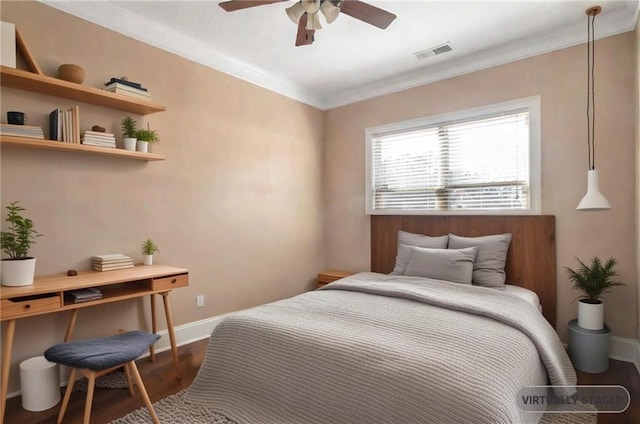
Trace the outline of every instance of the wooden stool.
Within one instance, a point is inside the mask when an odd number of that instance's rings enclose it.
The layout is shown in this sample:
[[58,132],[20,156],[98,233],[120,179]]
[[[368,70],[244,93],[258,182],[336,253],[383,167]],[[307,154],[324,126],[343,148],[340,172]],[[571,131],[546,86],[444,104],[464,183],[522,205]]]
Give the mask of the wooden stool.
[[76,376],[78,370],[88,378],[88,385],[84,413],[83,424],[89,424],[95,383],[96,378],[114,371],[121,366],[125,368],[130,394],[134,396],[131,378],[131,373],[134,376],[143,399],[155,424],[159,424],[158,420],[135,363],[135,359],[145,353],[161,336],[137,330],[108,337],[74,341],[55,345],[45,351],[44,356],[48,361],[64,365],[72,368],[68,384],[57,420],[58,424],[62,423],[75,382]]

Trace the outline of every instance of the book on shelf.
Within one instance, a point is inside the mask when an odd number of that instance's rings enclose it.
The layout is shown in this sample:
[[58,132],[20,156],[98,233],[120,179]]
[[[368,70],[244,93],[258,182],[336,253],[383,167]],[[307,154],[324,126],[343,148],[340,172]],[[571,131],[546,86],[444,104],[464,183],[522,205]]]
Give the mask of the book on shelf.
[[29,138],[44,139],[44,134],[41,128],[36,126],[20,125],[8,124],[2,123],[0,126],[0,134],[21,137]]
[[110,267],[104,266],[93,266],[92,269],[96,271],[102,272],[116,270],[118,270],[132,268],[134,267],[133,263],[128,265],[123,265]]
[[109,261],[130,260],[132,260],[132,258],[126,255],[119,253],[115,253],[113,254],[109,254],[95,255],[90,258],[94,261],[98,261],[102,262]]
[[107,86],[115,83],[118,84],[125,85],[145,91],[147,91],[148,90],[140,85],[142,84],[119,78],[111,78],[108,82],[103,85]]
[[50,113],[49,118],[49,136],[50,140],[57,141],[62,141],[62,123],[61,114],[62,112],[60,108],[56,108]]
[[67,143],[80,143],[80,129],[79,106],[76,105],[69,109],[63,110],[58,108],[51,112],[49,116],[49,125],[50,139],[56,141],[61,141]]
[[103,133],[92,131],[85,131],[81,134],[80,141],[82,144],[103,147],[115,148],[116,144],[115,135],[110,133]]
[[147,88],[143,88],[143,89],[132,87],[131,86],[118,83],[112,83],[112,84],[105,85],[104,90],[108,91],[119,90],[128,91],[139,94],[147,96],[151,95]]
[[113,90],[109,90],[109,92],[120,95],[137,99],[137,100],[141,100],[151,102],[152,100],[150,96],[146,96],[135,93],[129,91],[125,91],[117,89]]
[[78,303],[83,302],[100,299],[103,297],[102,291],[96,288],[86,288],[82,289],[73,290],[65,292],[73,299],[74,303]]

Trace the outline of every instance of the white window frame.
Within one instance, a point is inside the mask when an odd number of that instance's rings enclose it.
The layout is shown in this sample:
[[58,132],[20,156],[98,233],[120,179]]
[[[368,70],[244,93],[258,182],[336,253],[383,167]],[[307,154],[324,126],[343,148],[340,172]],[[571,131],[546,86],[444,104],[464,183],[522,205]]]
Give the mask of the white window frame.
[[[382,125],[365,129],[365,191],[365,211],[367,215],[537,215],[541,214],[541,140],[540,117],[540,96],[530,97],[447,113],[421,118]],[[454,121],[477,118],[492,114],[508,112],[527,109],[529,116],[529,176],[530,204],[528,209],[470,210],[433,210],[373,209],[372,183],[372,143],[374,138],[383,134],[395,132],[409,131]]]

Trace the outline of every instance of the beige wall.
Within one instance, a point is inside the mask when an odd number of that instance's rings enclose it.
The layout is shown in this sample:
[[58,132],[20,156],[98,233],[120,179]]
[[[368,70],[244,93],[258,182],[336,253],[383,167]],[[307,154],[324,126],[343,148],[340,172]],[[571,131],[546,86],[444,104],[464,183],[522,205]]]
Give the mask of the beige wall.
[[326,116],[324,191],[325,195],[325,248],[328,267],[354,271],[370,269],[370,220],[365,214],[364,192],[365,128],[373,126],[531,96],[541,95],[542,149],[542,213],[556,215],[558,275],[558,330],[562,338],[566,338],[566,323],[577,316],[576,292],[571,289],[562,266],[575,266],[575,256],[587,260],[594,256],[618,258],[621,277],[628,284],[609,294],[604,316],[616,336],[636,338],[637,282],[635,220],[635,92],[634,34],[630,32],[597,42],[596,89],[597,116],[596,135],[596,166],[599,171],[601,188],[614,207],[610,212],[579,213],[574,209],[586,191],[587,157],[586,148],[586,50],[584,46],[574,47],[330,110]]
[[[148,162],[8,147],[1,148],[1,181],[2,207],[13,200],[20,200],[43,235],[32,252],[38,258],[37,275],[88,268],[91,254],[122,252],[141,262],[140,241],[151,236],[162,250],[155,261],[190,269],[190,286],[173,292],[171,298],[176,326],[301,293],[313,287],[314,277],[323,265],[323,231],[321,182],[323,113],[316,109],[49,8],[36,2],[2,2],[2,20],[16,23],[46,74],[55,76],[59,63],[78,63],[87,71],[84,84],[97,87],[113,76],[127,75],[131,80],[140,81],[152,91],[154,101],[166,105],[166,112],[135,118],[159,131],[161,144],[151,149],[168,157],[167,162]],[[18,321],[10,391],[18,390],[18,361],[37,355],[63,337],[68,313],[62,313]],[[132,301],[80,311],[76,337],[110,334],[119,329],[149,328],[148,314],[139,313],[141,301]],[[31,124],[45,126],[49,111],[75,104],[71,101],[2,88],[2,121],[7,110],[27,111]],[[116,133],[126,113],[80,104],[82,129],[98,124]],[[206,307],[195,309],[196,294],[206,295]]]

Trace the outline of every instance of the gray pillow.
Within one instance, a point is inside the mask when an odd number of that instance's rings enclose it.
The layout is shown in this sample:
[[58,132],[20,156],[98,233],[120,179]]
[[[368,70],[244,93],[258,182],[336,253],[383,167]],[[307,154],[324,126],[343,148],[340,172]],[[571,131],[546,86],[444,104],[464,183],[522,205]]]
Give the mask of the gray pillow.
[[474,260],[478,251],[478,247],[473,247],[461,249],[433,249],[417,247],[411,247],[412,253],[405,274],[407,276],[414,276],[430,278],[471,285],[474,265]]
[[411,247],[414,246],[428,248],[447,249],[448,237],[447,235],[436,237],[412,233],[400,230],[397,237],[397,255],[394,269],[389,275],[404,275],[408,263],[411,255]]
[[512,236],[509,232],[504,234],[476,237],[463,237],[452,234],[449,234],[449,242],[448,247],[452,249],[458,249],[476,246],[478,247],[478,251],[474,266],[473,275],[473,285],[489,287],[500,287],[505,284],[506,276],[504,271],[508,249]]

